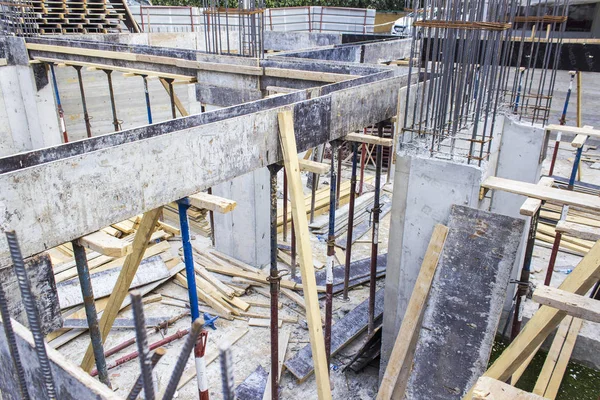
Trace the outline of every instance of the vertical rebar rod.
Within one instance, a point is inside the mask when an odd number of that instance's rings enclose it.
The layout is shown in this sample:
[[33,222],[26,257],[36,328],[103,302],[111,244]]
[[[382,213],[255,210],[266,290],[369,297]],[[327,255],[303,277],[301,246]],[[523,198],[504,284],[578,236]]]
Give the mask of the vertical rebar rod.
[[111,384],[109,378],[104,351],[101,330],[100,332],[98,317],[94,299],[93,289],[88,266],[86,253],[84,247],[80,245],[78,240],[74,240],[70,243],[72,244],[75,261],[83,299],[84,305],[92,347],[94,354],[96,367],[98,371],[98,376],[100,381],[110,388]]
[[221,371],[223,394],[223,400],[235,400],[234,382],[233,373],[233,365],[230,346],[220,348],[220,359]]
[[73,66],[76,70],[79,84],[81,99],[84,116],[84,120],[88,139],[89,138],[92,137],[91,128],[90,118],[88,112],[85,94],[82,76],[81,71],[82,66]]
[[136,340],[138,350],[144,393],[144,398],[147,400],[154,400],[155,396],[152,374],[152,368],[149,348],[147,338],[144,313],[141,293],[137,290],[130,293],[132,310],[135,324]]
[[[214,211],[210,210],[209,211],[209,219],[211,232],[210,236],[212,245],[214,248],[215,244],[215,226],[214,215]],[[212,187],[211,187],[207,189],[207,193],[212,196]]]
[[189,223],[187,212],[191,205],[188,197],[177,200],[179,215],[181,232],[185,266],[191,315],[192,321],[194,321],[199,318],[199,310],[197,292],[196,288],[195,273],[193,255],[191,243]]
[[517,284],[517,293],[511,333],[511,341],[520,333],[523,315],[523,306],[529,290],[529,286],[531,266],[532,261],[538,222],[541,206],[532,217],[531,217],[523,264],[519,281]]
[[202,330],[203,322],[199,317],[192,324],[191,330],[188,334],[185,342],[176,361],[175,366],[164,393],[162,400],[171,400],[175,394],[178,385],[190,355],[196,344],[198,336]]
[[117,116],[116,105],[114,94],[112,79],[112,72],[114,71],[106,69],[108,70],[102,70],[106,73],[108,84],[110,101],[111,103],[111,107],[113,119],[113,124],[115,131],[119,131],[120,130],[119,123]]
[[[141,392],[143,385],[143,380],[141,374],[137,379],[129,393],[126,398],[128,400],[136,400]],[[166,349],[159,347],[155,351],[151,356],[151,365],[152,369],[154,369],[159,360],[166,354]]]
[[268,165],[270,176],[270,273],[269,277],[270,291],[270,333],[271,375],[271,400],[278,400],[278,365],[279,361],[278,346],[278,314],[279,292],[280,279],[279,275],[277,257],[277,175],[282,166],[276,164]]
[[7,231],[6,236],[9,248],[21,294],[22,300],[26,313],[30,330],[34,339],[35,351],[38,359],[47,397],[52,400],[57,398],[54,381],[48,356],[46,350],[39,314],[36,306],[29,279],[21,252],[15,231]]
[[[369,286],[370,294],[369,293],[368,331],[369,335],[373,333],[374,329],[375,302],[376,286],[376,277],[379,235],[380,205],[381,174],[382,166],[382,145],[376,145],[376,172],[375,181],[374,202],[372,214],[373,214],[372,237],[370,267],[370,282]],[[378,130],[378,137],[382,138],[384,122],[379,122],[377,126]]]
[[326,356],[329,369],[331,352],[331,332],[333,305],[333,269],[335,262],[335,220],[337,184],[336,167],[336,156],[339,147],[337,141],[332,141],[331,146],[330,175],[330,198],[327,249],[326,279],[325,322],[325,327],[324,331]]
[[353,141],[352,146],[353,155],[352,158],[352,165],[351,180],[350,193],[348,217],[348,222],[346,246],[345,263],[344,279],[343,300],[349,300],[348,296],[350,273],[350,268],[352,248],[353,238],[354,216],[355,199],[356,195],[357,173],[358,143]]
[[0,283],[0,315],[2,319],[3,326],[12,360],[15,368],[18,380],[21,396],[23,400],[29,400],[30,398],[27,387],[27,383],[25,374],[18,350],[15,333],[13,329],[7,301],[2,283]]

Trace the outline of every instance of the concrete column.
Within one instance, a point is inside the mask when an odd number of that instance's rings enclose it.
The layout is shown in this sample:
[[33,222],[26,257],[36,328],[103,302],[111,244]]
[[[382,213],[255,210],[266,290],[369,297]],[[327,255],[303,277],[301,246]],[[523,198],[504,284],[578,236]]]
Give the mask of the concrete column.
[[215,213],[215,246],[217,250],[254,266],[262,267],[270,262],[270,211],[269,192],[270,176],[266,167],[234,179],[226,183],[213,187],[213,194],[237,201],[236,209],[227,214],[221,214]]
[[[499,141],[498,158],[495,175],[497,177],[535,183],[539,181],[541,174],[542,163],[546,155],[548,139],[544,129],[538,125],[533,126],[527,122],[519,122],[510,115],[503,117],[502,133]],[[513,280],[519,278],[524,259],[525,248],[530,218],[520,215],[519,211],[526,197],[502,191],[493,191],[490,211],[512,217],[527,220],[521,243],[511,274]],[[510,310],[516,286],[511,284],[508,291],[503,311],[503,319],[504,321]],[[503,329],[504,323],[501,323],[499,329]]]
[[487,170],[476,166],[408,154],[401,149],[397,156],[394,181],[392,210],[388,248],[387,269],[385,285],[385,301],[380,374],[383,375],[405,312],[434,227],[438,223],[447,224],[451,206],[455,204],[473,207],[481,207],[478,197],[480,185]]

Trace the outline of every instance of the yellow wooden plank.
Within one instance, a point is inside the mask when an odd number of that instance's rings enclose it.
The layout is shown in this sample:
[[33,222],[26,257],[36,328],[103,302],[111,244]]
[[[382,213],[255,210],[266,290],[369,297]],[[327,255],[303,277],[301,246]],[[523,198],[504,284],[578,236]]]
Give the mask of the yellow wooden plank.
[[406,386],[406,381],[414,353],[414,347],[410,345],[417,342],[413,339],[419,335],[420,323],[424,308],[448,231],[446,226],[437,223],[431,238],[405,314],[383,377],[376,400],[403,399]]
[[319,400],[332,399],[329,377],[328,365],[326,356],[323,329],[321,325],[319,302],[312,260],[313,259],[308,227],[304,197],[297,152],[292,111],[279,112],[278,117],[280,137],[292,208],[292,217],[294,221],[294,229],[296,238],[300,268],[302,278],[307,321],[313,358],[317,390]]

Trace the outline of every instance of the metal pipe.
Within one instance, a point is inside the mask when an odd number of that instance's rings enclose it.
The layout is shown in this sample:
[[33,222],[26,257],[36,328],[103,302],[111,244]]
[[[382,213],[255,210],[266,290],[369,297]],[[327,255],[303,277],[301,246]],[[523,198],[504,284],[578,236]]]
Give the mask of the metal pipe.
[[[209,211],[209,220],[210,224],[211,234],[210,236],[212,245],[215,246],[215,228],[214,215],[214,211],[210,210]],[[207,189],[207,193],[212,196],[212,187],[211,187]]]
[[201,319],[199,318],[192,323],[192,327],[182,348],[179,356],[175,364],[174,370],[171,376],[167,386],[162,400],[168,400],[172,399],[175,393],[182,374],[189,358],[190,353],[195,346],[203,324]]
[[88,112],[84,89],[82,76],[81,71],[82,66],[73,66],[76,70],[78,78],[79,85],[81,98],[85,124],[87,135],[88,138],[92,137],[90,119]]
[[209,395],[207,378],[206,373],[206,364],[204,358],[207,341],[208,331],[202,330],[199,335],[194,351],[196,370],[197,384],[198,382],[199,400],[209,400]]
[[346,246],[345,263],[344,280],[343,299],[347,301],[349,298],[348,294],[349,286],[350,268],[353,238],[354,214],[356,192],[357,176],[358,142],[352,142],[353,151],[350,195],[349,203],[348,222]]
[[111,384],[108,375],[103,345],[102,336],[99,326],[97,311],[95,305],[93,289],[88,266],[86,253],[84,247],[80,245],[78,240],[71,241],[79,280],[83,298],[89,333],[94,354],[96,367],[98,371],[99,380],[111,389]]
[[30,398],[27,387],[26,377],[20,357],[10,315],[6,298],[2,283],[0,283],[0,315],[2,319],[3,326],[7,341],[7,343],[16,372],[21,396],[23,400],[29,400]]
[[142,299],[142,294],[137,290],[130,293],[132,310],[135,323],[136,340],[140,362],[141,374],[144,392],[144,398],[147,400],[154,400],[155,396],[152,374],[152,369],[150,357],[150,351],[148,347]]
[[[129,393],[126,398],[128,400],[136,400],[141,392],[143,387],[142,376],[140,375],[137,379],[134,385]],[[151,356],[151,365],[152,369],[154,369],[159,360],[166,354],[167,350],[162,347],[158,347],[155,351]]]
[[521,325],[523,316],[523,306],[529,290],[531,263],[533,256],[533,251],[539,216],[541,208],[541,206],[532,217],[530,223],[523,265],[519,281],[517,284],[517,293],[515,305],[515,310],[513,318],[513,323],[511,333],[511,342],[518,335],[521,329]]
[[177,200],[182,238],[182,245],[183,249],[186,274],[192,321],[195,321],[199,316],[198,300],[196,286],[193,253],[190,238],[190,231],[187,211],[191,205],[188,197]]
[[[368,333],[372,334],[374,330],[375,298],[376,290],[376,275],[379,237],[378,236],[379,232],[380,208],[380,202],[382,159],[382,145],[376,145],[376,173],[375,180],[374,203],[372,213],[373,218],[372,233],[372,241],[370,267],[370,286],[368,322]],[[378,136],[380,139],[383,135],[384,122],[378,122]]]
[[342,161],[343,147],[341,144],[338,148],[337,161],[337,175],[338,183],[336,186],[335,207],[336,209],[339,208],[340,198],[341,179],[342,175]]
[[577,148],[576,152],[575,161],[574,159],[572,170],[568,184],[568,190],[573,190],[576,179],[577,174],[581,158],[583,149],[583,145],[582,147]]
[[17,238],[15,231],[7,231],[6,236],[9,248],[21,294],[22,300],[26,313],[29,325],[34,341],[34,345],[46,391],[47,397],[52,400],[57,399],[53,377],[45,345],[43,333],[42,332],[40,319],[32,291],[31,286]]
[[56,76],[54,69],[54,65],[50,62],[50,67],[55,97],[57,104],[57,108],[59,116],[59,120],[64,144],[69,142],[64,115],[64,111],[62,107]]
[[[544,283],[545,286],[549,286],[551,282],[555,264],[557,256],[559,251],[562,234],[561,232],[555,232],[555,239],[553,244],[549,261],[545,278]],[[563,206],[560,219],[562,221],[566,220],[568,212],[569,206]]]
[[174,79],[170,78],[162,78],[167,82],[169,89],[169,93],[170,101],[172,116],[173,119],[177,118],[175,100],[175,96],[173,83]]
[[557,157],[559,149],[561,138],[561,134],[563,133],[559,131],[557,134],[554,148],[549,171],[549,176],[552,176],[554,171],[555,164]]
[[148,86],[147,75],[141,75],[143,79],[143,83],[145,98],[147,111],[147,115],[148,123],[151,124],[153,123],[151,107],[149,92]]
[[102,70],[106,73],[108,84],[109,90],[109,94],[113,119],[113,124],[115,131],[119,131],[120,129],[120,125],[117,117],[116,104],[114,96],[114,93],[112,81],[112,72],[114,71],[110,70],[106,69],[107,70]]
[[278,400],[278,365],[279,361],[278,346],[278,306],[280,278],[277,261],[277,174],[281,167],[277,164],[273,164],[268,166],[270,174],[270,274],[268,279],[270,284],[270,314],[271,378],[271,400]]
[[[361,143],[361,153],[360,174],[359,195],[360,197],[363,193],[364,185],[364,172],[366,161],[366,151],[367,147],[365,143]],[[366,129],[364,129],[364,134],[366,134]]]
[[291,275],[292,279],[296,279],[296,252],[297,254],[296,247],[296,237],[294,227],[294,222],[292,217],[291,226]]
[[285,167],[283,170],[283,241],[287,243],[287,230],[288,232],[287,226],[288,218],[287,220],[288,208],[288,189],[287,176],[285,172]]
[[327,245],[326,283],[325,318],[325,327],[324,331],[326,356],[329,370],[331,351],[331,333],[333,304],[333,269],[335,261],[335,219],[337,186],[337,179],[335,166],[336,160],[336,153],[338,153],[338,145],[337,141],[331,141],[331,148],[330,173],[330,195],[329,218]]

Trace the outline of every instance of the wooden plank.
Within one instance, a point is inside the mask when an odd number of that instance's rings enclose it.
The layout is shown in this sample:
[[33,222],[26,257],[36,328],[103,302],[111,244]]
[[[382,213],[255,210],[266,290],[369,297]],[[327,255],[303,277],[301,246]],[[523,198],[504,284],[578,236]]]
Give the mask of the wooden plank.
[[[49,254],[45,252],[38,255],[25,259],[25,268],[30,282],[35,305],[37,309],[41,324],[42,332],[45,335],[62,326],[62,319],[59,304],[57,291],[53,273],[52,265]],[[4,290],[11,318],[16,320],[24,326],[29,326],[24,305],[22,300],[21,293],[13,265],[11,263],[10,267],[0,270],[0,282]]]
[[[471,385],[485,370],[500,320],[502,308],[514,263],[516,259],[524,227],[524,220],[453,204],[447,226],[449,230],[431,288],[422,325],[428,329],[422,329],[416,346],[413,364],[406,388],[406,398],[458,398],[469,391]],[[453,395],[448,396],[448,388],[452,388]],[[468,281],[469,289],[464,291]]]
[[[57,399],[66,400],[94,399],[99,400],[124,400],[109,388],[80,369],[60,353],[46,345],[46,350],[54,380]],[[48,399],[37,355],[36,355],[34,342],[30,331],[13,319],[12,324],[15,335],[20,356],[28,384],[27,388],[31,399]],[[0,319],[0,343],[4,343],[0,348],[0,362],[3,367],[0,371],[0,391],[5,399],[20,399],[18,380],[8,348],[3,323]]]
[[600,323],[600,301],[589,297],[572,293],[552,287],[546,286],[538,286],[533,293],[533,300],[540,304],[564,311],[569,315],[589,321]]
[[600,137],[600,130],[596,130],[589,127],[580,127],[568,126],[564,125],[550,124],[545,127],[545,131],[559,131],[563,133],[569,133],[577,135],[581,134],[593,137]]
[[543,396],[547,388],[559,357],[565,340],[570,328],[573,318],[568,315],[560,324],[551,346],[544,362],[542,369],[539,374],[534,388],[532,393]]
[[583,147],[588,138],[588,136],[584,134],[578,134],[571,143],[571,146],[575,148],[579,148]]
[[389,138],[380,138],[377,136],[365,134],[355,133],[348,133],[343,139],[347,141],[363,143],[373,145],[381,145],[387,147],[391,147],[393,144],[393,139]]
[[[532,198],[527,198],[523,204],[520,209],[520,214],[527,216],[533,216],[538,210],[542,206],[542,201],[538,199]],[[539,180],[538,185],[550,187],[554,184],[554,179],[549,177],[544,177]]]
[[410,348],[411,343],[416,344],[415,337],[419,335],[420,327],[419,321],[421,320],[425,304],[443,246],[448,232],[448,228],[438,223],[435,227],[427,249],[405,314],[383,377],[376,400],[391,400],[394,390],[398,391],[394,398],[401,398],[404,392],[405,382],[398,387],[401,370],[408,370],[414,354],[414,347]]
[[547,388],[544,394],[544,397],[551,400],[555,399],[558,393],[559,388],[575,345],[576,340],[583,323],[583,320],[574,317],[565,340],[563,346]]
[[[270,326],[270,321],[269,319],[255,318],[249,318],[248,323],[249,326],[258,327],[262,327],[269,328]],[[282,328],[282,323],[284,322],[280,319],[279,321],[278,319],[278,327]]]
[[328,164],[315,161],[307,159],[300,159],[299,162],[300,169],[303,171],[310,172],[318,174],[325,174],[329,172],[330,168]]
[[[189,114],[185,108],[185,107],[179,98],[176,93],[173,93],[173,100],[176,107],[182,117],[188,116]],[[169,96],[171,96],[171,95],[168,82],[163,78],[159,78],[159,80]]]
[[[129,288],[134,288],[169,277],[169,272],[163,260],[158,256],[153,256],[142,260],[130,284]],[[122,268],[114,268],[109,270],[94,273],[90,275],[95,299],[98,299],[110,295],[113,291],[115,285]],[[83,299],[80,284],[78,279],[71,280],[62,282],[57,285],[58,296],[61,309],[66,309],[83,303]]]
[[[231,308],[227,307],[207,293],[199,288],[197,288],[197,294],[199,299],[210,306],[212,308],[220,315],[229,320],[233,320]],[[182,285],[187,289],[187,280],[184,274],[181,273],[176,275],[175,279]]]
[[127,255],[131,250],[132,244],[108,234],[101,230],[85,236],[79,239],[80,244],[85,247],[107,256],[120,257]]
[[300,173],[294,128],[294,123],[292,111],[279,111],[278,116],[280,139],[291,202],[299,262],[303,285],[304,299],[306,306],[306,317],[309,330],[311,350],[312,350],[316,380],[318,399],[323,400],[332,399],[329,377],[329,371],[326,357],[323,331],[320,314],[319,302],[314,271],[312,264],[312,250],[309,235],[303,189]]
[[505,191],[539,199],[542,200],[551,201],[560,205],[572,205],[594,210],[600,211],[600,197],[571,191],[554,188],[545,187],[534,184],[495,177],[489,177],[480,185],[485,188]]
[[[246,271],[234,267],[228,266],[219,265],[211,264],[203,265],[207,270],[221,274],[234,277],[239,277],[250,280],[262,283],[267,283],[268,274]],[[280,283],[282,288],[286,288],[294,290],[298,288],[298,284],[295,283],[286,279],[281,279]],[[311,261],[311,270],[313,267]]]
[[555,227],[555,231],[564,234],[578,238],[588,240],[595,241],[600,240],[600,228],[584,225],[578,224],[571,222],[560,220]]
[[[332,325],[331,337],[331,355],[333,356],[354,340],[367,329],[368,321],[368,298]],[[298,351],[294,356],[287,360],[284,364],[287,370],[293,374],[300,382],[306,381],[314,371],[313,366],[313,352],[311,349],[312,342]],[[376,292],[375,305],[375,320],[379,319],[383,313],[383,308],[384,290],[380,289]]]
[[207,210],[219,213],[224,214],[228,213],[234,210],[237,205],[236,201],[213,195],[204,192],[200,192],[189,196],[188,197],[190,201],[191,205],[201,209],[207,209]]
[[211,284],[224,295],[230,298],[234,297],[236,295],[236,291],[218,279],[215,275],[211,273],[205,268],[201,265],[200,266],[196,261],[196,265],[194,267],[195,272]]
[[[284,363],[288,345],[291,334],[291,331],[287,330],[279,331],[278,344],[278,367],[277,382],[280,382],[283,364]],[[269,374],[263,395],[262,400],[271,400],[271,383],[272,375],[270,371]]]
[[[162,207],[158,207],[145,213],[143,217],[134,239],[132,251],[127,257],[118,277],[115,287],[110,296],[105,310],[102,315],[99,325],[103,343],[104,343],[110,331],[123,302],[128,293],[131,283],[135,276],[141,261],[144,253],[148,246],[148,241],[155,229]],[[89,372],[92,368],[95,360],[92,347],[90,343],[83,359],[81,366],[83,370]]]
[[[567,314],[563,311],[557,310],[547,306],[542,306],[532,317],[520,333],[496,360],[484,375],[505,382],[516,370],[561,322]],[[565,279],[559,288],[566,291],[579,294],[586,294],[600,278],[600,242],[597,242],[571,273]],[[470,399],[471,393],[463,398]]]
[[352,79],[358,78],[358,75],[342,74],[325,72],[301,70],[268,67],[264,67],[264,76],[276,77],[283,78],[321,82],[334,83],[346,81]]
[[467,400],[544,400],[544,397],[529,393],[497,380],[487,377],[480,377],[476,383],[473,392],[473,396]]

